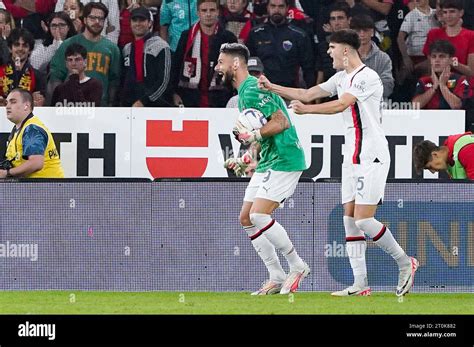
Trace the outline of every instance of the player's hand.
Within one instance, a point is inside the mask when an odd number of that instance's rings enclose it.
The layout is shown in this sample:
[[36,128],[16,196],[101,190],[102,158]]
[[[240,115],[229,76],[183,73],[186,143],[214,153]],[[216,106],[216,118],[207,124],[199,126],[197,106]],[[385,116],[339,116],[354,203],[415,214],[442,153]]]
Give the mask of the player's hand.
[[439,86],[440,81],[439,80],[436,74],[432,68],[431,76],[432,82],[433,83],[433,87],[431,87],[435,90],[437,90]]
[[446,86],[448,82],[451,73],[451,69],[450,66],[446,66],[441,74],[439,78],[439,84],[443,86]]
[[273,86],[271,82],[268,80],[266,76],[262,75],[258,78],[258,85],[259,89],[261,89],[267,91],[271,91]]
[[290,103],[290,108],[292,108],[294,110],[295,114],[303,114],[308,113],[306,109],[307,106],[302,103],[301,101],[297,100],[292,100]]
[[254,142],[258,141],[262,139],[262,137],[260,133],[260,130],[252,130],[248,129],[244,126],[238,121],[237,122],[233,129],[233,133],[236,139],[241,143],[245,145],[248,145]]
[[249,165],[252,161],[251,153],[248,150],[242,157],[238,158],[231,158],[227,159],[224,163],[224,167],[227,169],[233,170],[235,174],[237,177],[241,177],[245,175],[246,174],[246,170]]

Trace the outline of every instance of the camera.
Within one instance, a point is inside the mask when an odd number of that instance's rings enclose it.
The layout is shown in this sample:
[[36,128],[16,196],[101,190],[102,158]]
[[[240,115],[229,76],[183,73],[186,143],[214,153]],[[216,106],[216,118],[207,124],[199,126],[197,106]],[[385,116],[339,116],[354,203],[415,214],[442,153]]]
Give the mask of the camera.
[[4,159],[6,160],[1,161],[0,164],[0,169],[3,170],[8,170],[12,168],[13,168],[13,166],[10,160]]

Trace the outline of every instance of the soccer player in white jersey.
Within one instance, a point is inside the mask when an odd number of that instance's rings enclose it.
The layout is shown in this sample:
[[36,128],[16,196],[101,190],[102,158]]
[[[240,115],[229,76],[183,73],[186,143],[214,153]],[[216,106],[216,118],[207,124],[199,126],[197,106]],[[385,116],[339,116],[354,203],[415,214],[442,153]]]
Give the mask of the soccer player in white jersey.
[[[357,51],[360,45],[359,37],[355,31],[348,29],[336,32],[331,35],[328,53],[333,58],[333,67],[339,71],[327,81],[307,90],[284,87],[273,84],[263,76],[259,78],[259,88],[269,90],[291,100],[291,104],[296,114],[336,114],[342,112],[345,129],[345,146],[342,173],[342,203],[344,207],[344,224],[346,236],[346,247],[354,277],[354,283],[347,288],[331,293],[335,296],[370,295],[372,291],[368,285],[365,255],[366,249],[365,233],[398,263],[399,277],[396,293],[397,297],[404,295],[413,287],[414,275],[419,263],[415,258],[407,256],[386,226],[374,218],[378,204],[382,202],[386,180],[390,165],[390,156],[387,142],[381,125],[383,86],[380,78],[377,73],[363,64]],[[337,95],[339,100],[318,104],[307,104],[315,99]]]

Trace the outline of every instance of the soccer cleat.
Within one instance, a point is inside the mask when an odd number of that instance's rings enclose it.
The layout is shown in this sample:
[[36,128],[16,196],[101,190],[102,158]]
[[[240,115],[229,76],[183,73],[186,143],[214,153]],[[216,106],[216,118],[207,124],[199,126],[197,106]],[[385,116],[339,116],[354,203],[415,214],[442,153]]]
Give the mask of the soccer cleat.
[[261,288],[256,291],[251,293],[251,295],[270,295],[279,293],[282,287],[282,283],[275,282],[270,279],[264,282],[263,281]]
[[371,288],[369,287],[361,287],[351,286],[342,290],[333,292],[330,294],[333,296],[341,297],[346,296],[370,296],[371,294]]
[[408,293],[413,286],[415,273],[419,265],[418,260],[413,257],[410,257],[411,262],[410,266],[408,266],[404,269],[400,270],[399,275],[399,279],[397,288],[396,293],[397,296],[402,296]]
[[280,294],[287,294],[296,292],[302,280],[310,274],[310,267],[305,263],[304,262],[304,267],[302,271],[294,271],[290,272],[281,289]]

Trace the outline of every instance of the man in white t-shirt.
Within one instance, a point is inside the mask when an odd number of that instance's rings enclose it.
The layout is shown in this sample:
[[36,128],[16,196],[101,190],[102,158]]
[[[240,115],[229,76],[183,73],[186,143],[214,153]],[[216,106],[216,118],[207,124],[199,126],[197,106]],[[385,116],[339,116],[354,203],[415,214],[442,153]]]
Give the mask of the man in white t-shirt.
[[416,7],[406,15],[400,29],[397,40],[403,60],[403,64],[407,72],[410,73],[414,70],[414,66],[426,60],[426,58],[422,51],[429,32],[432,28],[439,27],[439,22],[435,19],[436,9],[430,8],[428,0],[420,0],[416,3]]
[[[81,2],[84,6],[90,2],[100,2],[104,4],[109,10],[109,14],[107,17],[107,22],[103,30],[102,35],[106,36],[109,40],[116,44],[118,43],[118,39],[120,31],[120,21],[119,1],[115,0],[81,0]],[[58,0],[55,7],[55,12],[59,12],[63,11],[65,0]]]
[[[346,235],[346,247],[354,277],[354,284],[340,291],[331,294],[335,296],[348,296],[355,295],[366,296],[372,294],[368,284],[365,256],[366,246],[364,232],[380,247],[394,258],[399,268],[399,279],[396,291],[397,296],[405,295],[411,289],[418,262],[415,258],[407,256],[387,227],[374,218],[378,204],[383,200],[385,184],[390,165],[390,155],[387,142],[381,124],[383,87],[382,82],[377,73],[363,64],[357,51],[360,46],[359,36],[354,30],[344,29],[331,34],[328,53],[333,60],[333,68],[339,71],[327,81],[307,90],[283,87],[271,83],[263,76],[258,79],[260,88],[274,92],[287,99],[292,99],[291,105],[296,114],[333,114],[342,113],[345,129],[345,146],[342,173],[342,203],[344,207],[344,224]],[[337,95],[338,100],[317,104],[303,105],[302,101],[308,103],[315,99]]]

